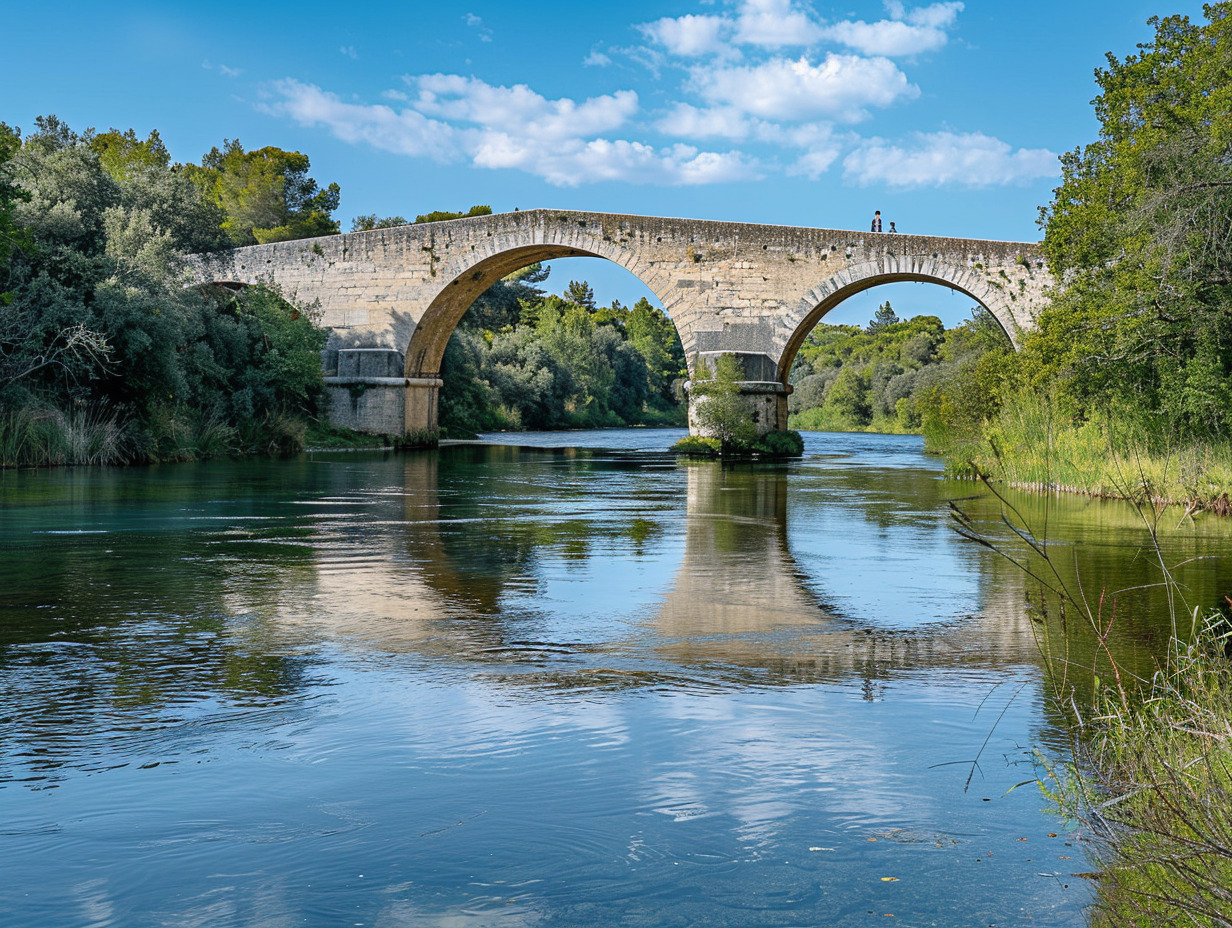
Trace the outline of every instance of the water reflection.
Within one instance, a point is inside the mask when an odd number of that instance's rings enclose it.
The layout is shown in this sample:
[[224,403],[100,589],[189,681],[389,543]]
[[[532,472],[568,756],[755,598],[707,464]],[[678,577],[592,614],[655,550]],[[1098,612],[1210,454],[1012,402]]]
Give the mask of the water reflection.
[[[0,802],[3,806],[1,909],[17,923],[146,924],[342,923],[399,924],[884,924],[886,913],[924,923],[1079,923],[1088,893],[1067,875],[1082,867],[1031,790],[1006,791],[1031,773],[1026,749],[1050,729],[1033,630],[1061,623],[1018,569],[948,530],[945,500],[966,490],[940,481],[907,444],[886,455],[864,436],[860,447],[783,468],[683,467],[663,454],[459,447],[434,455],[335,455],[136,471],[0,475]],[[1055,504],[1036,512],[1074,578],[1111,570],[1119,587],[1153,577],[1141,532],[1126,515]],[[1137,617],[1115,630],[1129,660],[1147,660],[1161,634],[1152,590],[1136,590],[1118,600]],[[1228,548],[1226,528],[1201,522],[1164,535],[1169,559]],[[1182,575],[1195,602],[1210,602],[1227,587],[1223,562],[1196,561]],[[1008,539],[995,499],[964,502],[987,531]],[[960,766],[983,751],[979,772]]]

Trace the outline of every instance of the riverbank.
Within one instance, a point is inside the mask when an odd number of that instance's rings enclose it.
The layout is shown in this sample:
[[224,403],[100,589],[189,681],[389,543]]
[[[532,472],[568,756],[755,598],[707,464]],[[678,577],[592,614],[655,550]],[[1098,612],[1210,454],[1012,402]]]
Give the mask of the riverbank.
[[1080,821],[1088,828],[1099,870],[1091,875],[1100,890],[1092,925],[1227,925],[1232,908],[1232,709],[1232,633],[1225,618],[1217,613],[1184,642],[1173,639],[1165,665],[1138,694],[1119,673],[1106,683],[1088,719],[1074,718],[1075,729],[1084,735],[1071,765],[1048,773],[1045,791],[1063,814]]
[[[391,445],[390,437],[363,433],[288,414],[277,414],[258,420],[235,423],[212,417],[166,414],[147,425],[99,402],[64,410],[49,404],[31,404],[0,414],[0,467],[119,466],[192,461],[221,457],[276,456],[307,450],[372,450]],[[395,447],[411,446],[394,442]]]
[[1095,498],[1128,500],[1157,507],[1176,506],[1190,513],[1206,512],[1232,516],[1232,442],[1195,442],[1173,447],[1145,429],[1106,418],[1076,423],[1057,416],[1045,403],[1007,407],[978,434],[940,428],[925,430],[926,450],[944,458],[948,476],[963,478],[984,474],[1013,488],[1035,492],[1076,494]]

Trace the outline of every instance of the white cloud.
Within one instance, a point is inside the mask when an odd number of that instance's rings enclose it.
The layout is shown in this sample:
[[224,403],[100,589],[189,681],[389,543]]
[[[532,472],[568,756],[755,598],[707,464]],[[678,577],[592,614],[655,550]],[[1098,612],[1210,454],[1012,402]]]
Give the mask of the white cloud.
[[803,175],[812,180],[816,180],[828,170],[841,153],[838,147],[827,147],[820,149],[808,151],[798,157],[796,161],[786,170],[789,175]]
[[1058,155],[1045,149],[1012,149],[1009,144],[979,132],[963,134],[939,132],[914,136],[914,145],[909,149],[876,138],[866,141],[844,158],[844,176],[862,186],[882,184],[892,188],[930,187],[950,185],[969,187],[983,187],[1027,182],[1039,178],[1056,176],[1059,172]]
[[937,2],[929,6],[907,11],[899,0],[887,0],[886,6],[893,19],[904,20],[914,25],[931,28],[945,28],[956,22],[957,14],[965,8],[963,2]]
[[473,78],[437,74],[406,79],[419,89],[419,97],[399,112],[384,104],[367,105],[348,103],[315,86],[288,79],[270,85],[279,101],[260,105],[263,111],[290,118],[305,126],[323,126],[339,139],[401,154],[428,157],[445,163],[467,161],[480,168],[522,170],[561,187],[608,180],[643,184],[692,185],[751,179],[761,176],[756,161],[739,152],[711,152],[680,144],[660,149],[639,141],[588,137],[621,126],[637,108],[637,95],[628,90],[578,103],[568,99],[548,100],[524,86],[496,87]]
[[741,111],[732,107],[699,108],[686,103],[678,103],[655,123],[655,128],[665,135],[694,139],[711,138],[744,139],[750,134],[751,123]]
[[963,7],[961,2],[934,3],[930,6],[906,11],[901,3],[890,2],[887,6],[892,18],[872,23],[861,21],[845,21],[832,24],[823,30],[824,37],[869,55],[906,56],[937,50],[948,42],[947,28],[952,26]]
[[637,27],[648,38],[665,47],[671,54],[686,57],[695,57],[710,54],[720,54],[725,52],[727,47],[722,36],[732,27],[730,21],[724,16],[691,14],[673,18],[664,18]]
[[396,111],[387,105],[362,105],[343,102],[335,95],[322,90],[318,87],[291,79],[274,82],[271,89],[281,98],[281,102],[259,105],[261,109],[274,115],[287,116],[303,126],[323,126],[339,139],[352,143],[363,142],[379,149],[406,155],[425,156],[443,162],[455,159],[458,153],[460,139],[452,126],[429,118],[411,109]]
[[639,142],[606,139],[576,140],[546,149],[533,139],[512,137],[501,133],[488,133],[475,151],[474,162],[477,166],[493,168],[514,168],[536,175],[557,186],[577,186],[584,182],[617,181],[629,183],[671,185],[697,185],[752,179],[759,176],[756,164],[738,152],[705,152],[684,144],[661,149]]
[[807,13],[793,6],[790,0],[744,0],[739,7],[734,40],[738,43],[773,48],[788,46],[810,46],[822,37],[822,29]]
[[742,0],[735,15],[693,14],[663,18],[638,27],[647,38],[663,47],[671,54],[681,57],[722,56],[739,56],[734,44],[770,48],[812,45],[823,36],[823,29],[807,12],[794,6],[791,0]]
[[436,74],[405,78],[407,83],[419,89],[418,98],[411,104],[421,113],[446,120],[468,122],[490,129],[539,138],[545,142],[571,137],[588,136],[617,129],[638,111],[638,98],[634,91],[619,91],[579,103],[567,98],[548,100],[525,85],[495,86],[472,77],[468,78],[455,75]]
[[468,27],[476,31],[479,39],[483,42],[492,42],[492,30],[483,25],[483,21],[481,17],[468,11],[462,18]]
[[358,55],[354,46],[350,45],[351,46],[340,46],[340,53],[354,60],[358,58]]
[[242,69],[229,67],[224,64],[214,65],[207,59],[202,61],[202,68],[208,70],[213,70],[216,68],[223,75],[229,77],[237,77],[243,73]]
[[852,123],[865,117],[869,106],[886,107],[901,97],[914,98],[920,92],[893,63],[884,58],[865,58],[830,53],[819,65],[811,65],[805,57],[795,60],[776,58],[755,66],[722,66],[710,69],[693,69],[693,84],[701,95],[711,103],[729,106],[763,118],[801,120],[824,115]]
[[592,50],[583,61],[583,65],[589,67],[605,67],[611,64],[611,58],[605,54],[597,50]]

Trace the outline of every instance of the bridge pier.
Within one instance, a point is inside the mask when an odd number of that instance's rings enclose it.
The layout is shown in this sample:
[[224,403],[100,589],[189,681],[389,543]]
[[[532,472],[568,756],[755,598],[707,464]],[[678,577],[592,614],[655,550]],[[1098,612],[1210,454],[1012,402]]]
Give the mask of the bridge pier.
[[[787,399],[792,389],[776,381],[745,381],[738,383],[740,395],[748,400],[749,416],[755,427],[758,436],[777,430],[787,429],[788,407]],[[696,413],[699,407],[707,401],[706,396],[693,397],[691,389],[693,385],[691,381],[685,385],[688,407],[688,422],[690,435],[707,436],[710,432],[699,423]]]
[[[747,399],[750,417],[759,436],[768,432],[787,428],[788,406],[787,397],[793,390],[777,380],[777,365],[774,357],[765,352],[744,350],[712,350],[697,352],[698,363],[713,371],[720,357],[731,354],[738,362],[744,379],[738,383],[740,395]],[[697,421],[696,410],[705,401],[705,397],[694,397],[691,392],[692,381],[686,387],[689,431],[691,435],[704,436],[708,433]],[[705,340],[716,342],[722,338],[722,333],[703,333]]]
[[327,416],[332,425],[369,433],[426,438],[438,428],[438,398],[442,381],[436,377],[405,377],[403,353],[390,348],[352,348],[324,352]]

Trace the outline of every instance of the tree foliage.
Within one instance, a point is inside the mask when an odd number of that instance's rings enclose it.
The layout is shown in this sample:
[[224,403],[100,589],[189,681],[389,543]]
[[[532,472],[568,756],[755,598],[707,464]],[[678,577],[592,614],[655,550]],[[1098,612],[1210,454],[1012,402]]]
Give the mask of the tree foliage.
[[352,222],[350,233],[397,227],[409,224],[407,220],[401,216],[379,217],[375,214],[363,214],[355,217]]
[[1232,435],[1232,396],[1227,385],[1232,372],[1232,286],[1232,3],[1206,5],[1204,24],[1180,15],[1151,20],[1156,36],[1123,60],[1108,54],[1106,67],[1095,72],[1101,91],[1094,103],[1100,127],[1098,140],[1063,157],[1063,179],[1050,205],[1041,211],[1046,257],[1064,285],[1042,317],[1039,334],[1025,343],[1024,371],[1034,385],[1053,384],[1082,409],[1123,408],[1174,433],[1175,440]]
[[447,434],[463,434],[496,429],[536,429],[682,423],[684,418],[678,391],[685,373],[683,350],[671,319],[642,298],[631,310],[618,303],[598,308],[589,284],[572,281],[564,297],[546,294],[535,285],[546,280],[547,270],[536,264],[507,277],[482,295],[468,311],[447,347],[442,364],[443,387],[440,396],[440,421]]
[[713,372],[709,371],[701,361],[696,366],[699,376],[692,384],[692,400],[697,423],[706,434],[718,439],[722,456],[750,446],[756,439],[756,426],[752,419],[752,400],[741,393],[740,382],[745,379],[742,362],[734,354],[721,354],[715,360]]
[[170,160],[156,132],[141,140],[132,131],[78,134],[54,117],[44,117],[26,139],[6,127],[0,134],[4,162],[3,216],[17,243],[3,252],[9,297],[0,317],[0,428],[16,410],[101,408],[107,421],[122,424],[128,441],[123,459],[177,457],[199,453],[206,433],[210,452],[281,444],[286,435],[272,439],[270,424],[313,415],[321,386],[320,353],[326,334],[268,290],[209,295],[183,287],[182,260],[186,251],[224,245],[223,215]]
[[415,218],[415,223],[427,223],[452,220],[454,219],[488,215],[492,214],[491,206],[484,205],[475,205],[465,212],[435,211],[427,214],[419,215]]
[[987,392],[995,386],[987,377],[972,381],[969,371],[986,355],[985,367],[998,370],[1013,363],[1011,345],[995,319],[985,311],[977,309],[967,323],[947,331],[938,317],[924,315],[901,321],[888,302],[878,307],[877,316],[867,327],[819,324],[804,342],[793,370],[793,392],[789,400],[792,427],[821,430],[862,430],[917,433],[936,415],[943,396],[951,409],[960,396],[963,409],[981,408],[995,413],[1001,394]]
[[246,152],[238,139],[228,139],[221,149],[215,147],[203,157],[200,166],[186,165],[184,171],[197,184],[208,201],[216,205],[225,216],[222,226],[231,243],[238,246],[306,238],[339,233],[339,224],[330,216],[339,206],[340,188],[335,182],[322,189],[308,174],[310,163],[308,156],[271,146]]

